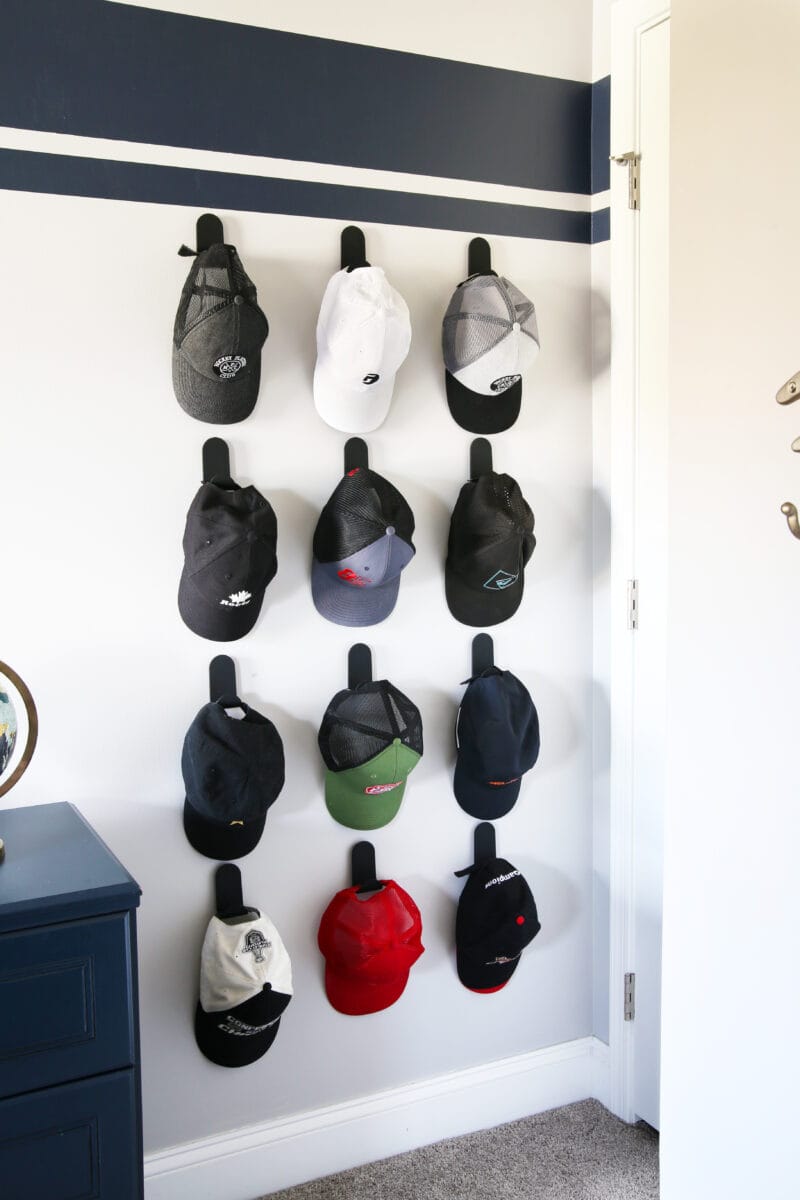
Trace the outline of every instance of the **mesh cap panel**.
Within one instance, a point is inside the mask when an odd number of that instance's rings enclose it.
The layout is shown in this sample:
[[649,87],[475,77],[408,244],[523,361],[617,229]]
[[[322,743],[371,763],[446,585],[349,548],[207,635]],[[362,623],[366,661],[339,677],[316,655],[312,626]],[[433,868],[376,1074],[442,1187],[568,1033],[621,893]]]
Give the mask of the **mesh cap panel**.
[[533,303],[504,277],[481,275],[472,277],[458,287],[451,298],[443,323],[443,355],[446,368],[454,373],[475,362],[495,347],[509,332],[515,323],[519,323],[521,331],[539,344],[538,328]]
[[467,582],[482,582],[475,576],[481,576],[492,563],[497,548],[506,542],[518,543],[520,559],[518,565],[520,569],[527,564],[535,548],[534,515],[524,498],[516,481],[508,475],[490,472],[466,483],[460,493],[451,521],[448,550],[448,565],[464,577]]
[[368,468],[357,468],[342,478],[322,511],[314,534],[313,553],[318,562],[338,562],[358,552],[383,537],[388,527],[393,527],[396,534],[413,548],[412,540],[415,524],[412,511],[403,496],[389,481]]
[[223,244],[216,244],[197,254],[183,288],[174,326],[174,340],[176,347],[180,345],[186,335],[199,321],[232,301],[235,295],[242,295],[252,305],[257,305],[257,294],[255,286],[245,272],[235,247]]
[[355,689],[345,689],[336,694],[328,706],[319,731],[318,740],[321,753],[328,769],[337,772],[360,766],[382,752],[397,738],[405,745],[421,756],[423,752],[422,720],[419,711],[412,701],[386,680],[362,683]]

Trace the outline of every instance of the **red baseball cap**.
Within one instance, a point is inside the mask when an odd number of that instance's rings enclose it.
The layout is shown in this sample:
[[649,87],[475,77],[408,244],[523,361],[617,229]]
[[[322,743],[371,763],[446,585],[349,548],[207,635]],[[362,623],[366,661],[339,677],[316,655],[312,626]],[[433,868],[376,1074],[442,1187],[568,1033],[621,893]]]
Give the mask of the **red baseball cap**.
[[380,891],[360,894],[357,885],[337,892],[321,918],[317,943],[326,961],[325,986],[329,1002],[337,1011],[350,1015],[363,1015],[379,1011],[392,1005],[404,991],[411,967],[423,953],[421,915],[413,899],[393,880],[385,880]]

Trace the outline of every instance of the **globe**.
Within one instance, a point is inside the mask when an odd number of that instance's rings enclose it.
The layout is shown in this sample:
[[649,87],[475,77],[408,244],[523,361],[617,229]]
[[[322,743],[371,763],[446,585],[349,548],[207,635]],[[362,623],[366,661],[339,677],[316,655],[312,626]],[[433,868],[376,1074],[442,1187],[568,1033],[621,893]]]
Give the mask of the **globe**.
[[12,757],[17,735],[17,720],[14,705],[8,693],[0,691],[0,777],[2,777]]

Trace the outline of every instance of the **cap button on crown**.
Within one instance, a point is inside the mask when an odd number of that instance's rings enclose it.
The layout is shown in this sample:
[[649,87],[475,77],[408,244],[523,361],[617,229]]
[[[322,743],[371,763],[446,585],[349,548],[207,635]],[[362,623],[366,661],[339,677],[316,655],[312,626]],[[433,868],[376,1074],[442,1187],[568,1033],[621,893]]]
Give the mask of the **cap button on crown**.
[[234,304],[240,305],[244,303],[244,297],[240,294],[234,295]]
[[389,535],[394,535],[396,531],[395,532],[395,527],[389,525],[386,529],[386,534]]
[[520,322],[516,321],[513,324],[513,330],[516,331],[520,331],[521,325],[520,327]]

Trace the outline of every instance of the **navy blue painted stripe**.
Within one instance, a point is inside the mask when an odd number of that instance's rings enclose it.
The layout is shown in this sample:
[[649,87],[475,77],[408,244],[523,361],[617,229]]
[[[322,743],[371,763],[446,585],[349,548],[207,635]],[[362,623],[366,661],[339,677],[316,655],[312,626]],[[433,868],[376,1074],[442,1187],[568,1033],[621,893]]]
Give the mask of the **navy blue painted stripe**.
[[611,82],[609,75],[592,84],[591,132],[591,192],[596,193],[607,190],[610,186],[610,90]]
[[591,214],[458,198],[164,166],[4,149],[0,149],[0,189],[172,204],[205,208],[275,213],[450,230],[581,243],[591,240]]
[[591,217],[591,241],[593,244],[610,240],[610,208],[604,208],[593,213]]
[[106,138],[388,170],[584,194],[591,191],[590,142],[593,88],[589,84],[94,0],[2,0],[3,35],[0,41],[0,125]]

